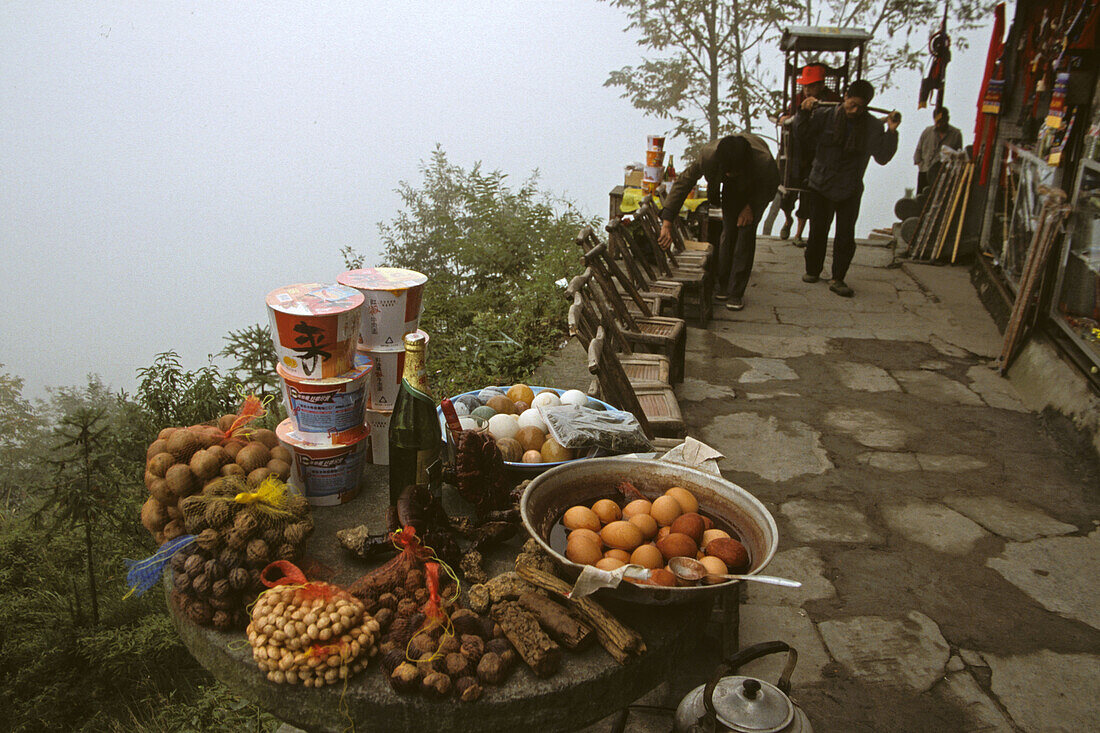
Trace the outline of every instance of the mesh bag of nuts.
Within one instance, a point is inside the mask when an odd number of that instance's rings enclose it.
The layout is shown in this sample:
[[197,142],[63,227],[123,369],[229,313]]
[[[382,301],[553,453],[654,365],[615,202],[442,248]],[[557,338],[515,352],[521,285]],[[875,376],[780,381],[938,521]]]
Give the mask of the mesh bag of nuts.
[[[247,633],[254,660],[269,679],[277,683],[301,684],[308,687],[319,687],[344,680],[365,668],[378,649],[379,624],[365,609],[362,602],[337,586],[322,582],[308,582],[300,569],[288,562],[276,561],[267,566],[261,575],[262,581],[269,589],[260,595],[252,611]],[[275,581],[268,578],[276,570],[284,575]]]

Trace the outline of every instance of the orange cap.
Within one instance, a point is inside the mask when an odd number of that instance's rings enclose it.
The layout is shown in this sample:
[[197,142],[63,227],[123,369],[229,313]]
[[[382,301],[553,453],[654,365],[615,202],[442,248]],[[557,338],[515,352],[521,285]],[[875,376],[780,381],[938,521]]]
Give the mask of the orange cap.
[[825,67],[819,64],[811,64],[803,67],[801,76],[797,80],[798,84],[802,85],[806,85],[818,82],[824,81],[825,75]]

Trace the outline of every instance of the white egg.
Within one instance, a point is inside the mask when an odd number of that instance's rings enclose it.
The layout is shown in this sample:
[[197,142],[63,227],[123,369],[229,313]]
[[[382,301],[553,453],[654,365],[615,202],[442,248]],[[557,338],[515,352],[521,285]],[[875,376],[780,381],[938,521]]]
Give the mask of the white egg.
[[520,428],[527,427],[535,427],[545,434],[549,429],[536,408],[529,408],[522,413],[518,418],[518,425]]
[[452,402],[456,415],[459,417],[461,417],[469,415],[470,411],[466,403],[462,402]]
[[552,407],[561,405],[561,401],[557,394],[548,390],[540,393],[534,397],[531,407],[536,408],[543,406]]
[[513,438],[518,433],[519,427],[517,421],[513,419],[513,415],[499,414],[490,418],[488,425],[489,433],[496,439]]
[[586,406],[588,403],[588,396],[580,390],[573,389],[565,391],[560,397],[561,404],[570,404],[578,406]]
[[459,417],[459,424],[463,430],[474,430],[479,429],[482,425],[484,423],[477,418],[466,416]]

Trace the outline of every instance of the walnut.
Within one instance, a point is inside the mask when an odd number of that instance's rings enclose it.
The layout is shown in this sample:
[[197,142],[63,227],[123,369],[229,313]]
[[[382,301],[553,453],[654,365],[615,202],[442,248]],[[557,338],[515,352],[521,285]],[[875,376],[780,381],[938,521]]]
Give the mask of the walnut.
[[246,556],[249,563],[256,566],[265,565],[270,561],[270,552],[266,543],[261,539],[253,539],[248,543],[246,551]]
[[217,629],[221,631],[228,631],[234,626],[234,615],[226,610],[216,610],[212,616],[212,625]]
[[221,501],[205,501],[205,519],[210,528],[219,529],[225,528],[234,518],[233,510],[229,502]]
[[408,657],[413,660],[423,660],[432,656],[436,653],[438,646],[437,642],[424,632],[412,638],[408,646]]
[[192,578],[185,572],[173,572],[172,581],[173,589],[182,593],[186,593],[190,589]]
[[283,530],[284,541],[296,547],[301,546],[311,533],[313,529],[312,522],[298,522],[287,525]]
[[425,583],[425,579],[424,572],[418,568],[413,568],[407,572],[403,586],[407,593],[414,593],[416,589],[424,587]]
[[228,581],[233,589],[238,591],[246,589],[250,583],[250,578],[249,573],[246,569],[237,567],[228,572]]
[[212,584],[211,591],[212,594],[215,598],[224,599],[228,598],[232,591],[232,587],[228,579],[222,579],[216,581]]
[[481,635],[482,629],[478,615],[468,609],[456,609],[451,615],[451,621],[457,635],[462,636],[470,634]]
[[185,525],[188,531],[193,534],[201,532],[207,528],[208,524],[205,514],[205,502],[197,495],[191,495],[180,499],[177,505],[183,517]]
[[415,665],[408,662],[403,662],[397,666],[389,676],[389,680],[396,691],[401,692],[412,692],[416,690],[420,679],[420,675],[419,671]]
[[248,544],[248,538],[244,535],[233,528],[226,536],[226,543],[229,548],[238,552],[244,552]]
[[482,688],[475,677],[469,676],[459,679],[455,684],[455,690],[462,702],[473,702],[479,699],[482,694]]
[[485,644],[482,638],[476,635],[463,635],[461,638],[461,653],[476,664],[485,652]]
[[259,524],[253,512],[246,510],[242,510],[237,515],[234,521],[233,526],[234,531],[240,534],[247,539],[252,537],[259,530]]
[[467,676],[475,671],[475,667],[471,663],[470,659],[461,653],[450,653],[445,656],[443,666],[443,671],[452,678],[458,678]]
[[293,561],[297,555],[297,551],[294,545],[284,542],[276,547],[275,554],[275,559],[289,561]]
[[218,580],[224,578],[226,575],[226,571],[223,565],[216,559],[210,559],[205,562],[203,566],[203,572],[212,578],[212,580]]
[[425,692],[435,697],[442,698],[447,697],[450,693],[452,684],[450,677],[440,672],[434,672],[424,677],[422,683],[422,687]]
[[506,674],[506,668],[500,657],[496,654],[492,652],[487,652],[480,660],[477,666],[477,675],[479,680],[486,685],[497,685],[502,682]]
[[288,498],[287,507],[293,515],[301,519],[305,519],[310,517],[310,506],[308,500],[304,496],[300,495],[293,495]]
[[202,597],[208,596],[210,594],[212,583],[211,579],[204,573],[200,573],[192,578],[192,587],[196,594]]
[[386,630],[394,619],[396,615],[392,608],[379,608],[373,614],[374,620],[377,621],[381,630]]
[[444,655],[460,652],[461,648],[459,639],[452,635],[447,635],[441,642],[438,648],[440,654]]
[[399,616],[409,617],[422,605],[411,599],[404,599],[398,603],[396,611]]
[[392,593],[383,593],[378,598],[377,603],[378,607],[397,610],[398,600]]
[[260,535],[260,538],[264,540],[269,546],[276,547],[284,542],[283,533],[281,527],[277,526],[272,526],[264,529]]
[[428,602],[430,597],[429,592],[426,588],[419,588],[414,591],[413,597],[416,604],[421,606]]
[[174,573],[179,574],[184,572],[185,564],[189,556],[183,552],[179,551],[172,555],[169,565]]
[[186,557],[184,564],[184,572],[192,576],[196,575],[201,571],[204,561],[203,557],[197,553],[192,553]]

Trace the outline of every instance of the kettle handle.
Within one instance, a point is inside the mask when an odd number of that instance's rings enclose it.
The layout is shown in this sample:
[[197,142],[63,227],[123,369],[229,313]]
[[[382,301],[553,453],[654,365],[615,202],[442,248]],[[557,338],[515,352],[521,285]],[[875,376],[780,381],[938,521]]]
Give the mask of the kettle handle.
[[721,664],[705,687],[703,694],[703,701],[707,714],[711,716],[717,716],[713,704],[713,694],[718,683],[723,677],[736,671],[741,666],[759,658],[772,654],[786,651],[788,655],[786,663],[775,686],[785,694],[790,694],[790,679],[797,661],[797,651],[786,643],[781,641],[772,641],[755,644],[740,650]]

